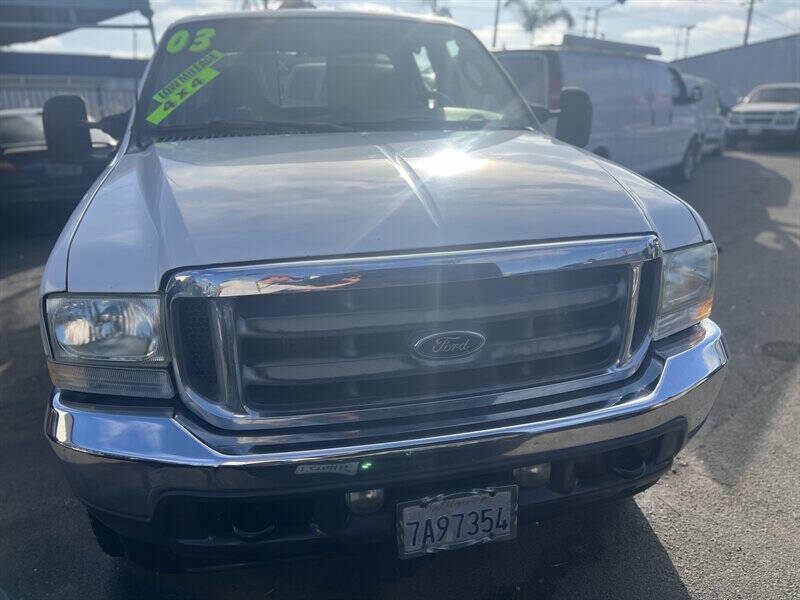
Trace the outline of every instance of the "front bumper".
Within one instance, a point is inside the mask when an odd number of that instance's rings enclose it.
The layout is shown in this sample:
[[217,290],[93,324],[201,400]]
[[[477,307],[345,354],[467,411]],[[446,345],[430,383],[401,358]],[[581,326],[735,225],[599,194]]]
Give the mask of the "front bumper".
[[737,140],[744,139],[791,139],[796,137],[800,131],[796,123],[789,125],[779,125],[769,124],[752,126],[744,125],[731,125],[729,123],[726,127],[726,134],[728,138]]
[[[466,485],[488,475],[519,466],[559,459],[576,450],[657,433],[678,427],[683,435],[667,459],[701,426],[710,411],[722,384],[727,354],[722,334],[717,325],[708,319],[688,332],[657,343],[655,352],[664,365],[657,383],[614,405],[571,416],[427,438],[322,449],[232,456],[215,451],[176,421],[173,407],[156,407],[135,410],[111,405],[70,402],[57,390],[53,393],[46,418],[46,433],[62,463],[75,494],[97,515],[118,531],[122,522],[139,524],[127,533],[151,538],[161,536],[156,525],[163,507],[176,499],[199,498],[207,500],[282,499],[331,494],[342,497],[344,491],[382,487],[419,485],[458,480]],[[650,474],[653,482],[663,470],[664,464]]]

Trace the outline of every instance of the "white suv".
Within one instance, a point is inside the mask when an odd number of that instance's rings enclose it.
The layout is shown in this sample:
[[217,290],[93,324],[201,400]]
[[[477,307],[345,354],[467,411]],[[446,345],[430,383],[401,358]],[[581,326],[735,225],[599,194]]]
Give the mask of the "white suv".
[[782,83],[757,86],[740,103],[733,107],[729,115],[727,127],[728,146],[733,147],[742,139],[748,138],[759,139],[785,139],[800,143],[800,83]]

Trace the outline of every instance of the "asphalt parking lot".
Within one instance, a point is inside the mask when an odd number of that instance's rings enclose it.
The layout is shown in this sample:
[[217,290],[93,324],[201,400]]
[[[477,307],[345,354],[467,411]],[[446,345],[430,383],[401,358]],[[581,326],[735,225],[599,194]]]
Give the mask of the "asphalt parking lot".
[[508,598],[789,599],[800,597],[800,324],[800,153],[769,149],[730,153],[703,163],[691,185],[668,185],[704,215],[721,250],[715,317],[725,331],[733,355],[722,394],[703,430],[678,457],[670,474],[650,490],[635,498],[524,526],[516,541],[401,563],[392,555],[364,552],[257,567],[167,575],[152,574],[105,556],[95,544],[85,512],[74,499],[42,434],[43,409],[49,388],[38,329],[37,290],[42,267],[56,235],[40,227],[0,235],[0,563],[0,600],[122,598],[451,598],[504,599]]

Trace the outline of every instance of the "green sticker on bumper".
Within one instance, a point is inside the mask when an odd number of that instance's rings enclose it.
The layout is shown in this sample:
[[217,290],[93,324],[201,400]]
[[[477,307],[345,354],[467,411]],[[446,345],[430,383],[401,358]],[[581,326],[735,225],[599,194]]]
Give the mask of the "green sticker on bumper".
[[155,125],[159,123],[195,93],[219,75],[220,72],[210,67],[206,67],[200,71],[195,73],[193,77],[183,83],[163,100],[160,106],[146,117],[147,121]]

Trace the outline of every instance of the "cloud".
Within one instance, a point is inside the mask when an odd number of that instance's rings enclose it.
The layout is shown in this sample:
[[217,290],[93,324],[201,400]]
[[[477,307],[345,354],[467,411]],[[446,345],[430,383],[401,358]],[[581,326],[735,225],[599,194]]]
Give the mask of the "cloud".
[[[497,48],[514,49],[527,48],[533,45],[557,44],[562,42],[563,34],[568,30],[562,25],[555,25],[543,27],[537,30],[533,39],[518,22],[505,22],[498,25]],[[472,30],[475,34],[487,47],[491,47],[493,36],[493,24]]]
[[[725,36],[742,36],[746,26],[746,22],[745,18],[735,17],[727,14],[723,14],[713,18],[700,21],[696,24],[696,29],[691,33],[699,39],[710,39],[719,38]],[[756,34],[762,29],[760,25],[753,20],[751,24],[751,33]]]
[[18,43],[3,47],[4,50],[19,52],[37,52],[48,53],[52,52],[57,53],[64,51],[64,45],[61,39],[57,37],[49,37],[37,41]]
[[[697,21],[690,34],[690,46],[691,54],[696,54],[740,43],[746,26],[746,19],[728,14],[722,14],[715,17]],[[623,33],[622,37],[627,41],[652,45],[661,46],[665,55],[669,56],[674,52],[675,44],[679,40],[681,52],[685,38],[685,31],[682,26],[656,25],[629,30]],[[766,32],[764,26],[754,20],[751,24],[751,40]]]
[[677,31],[675,27],[667,26],[650,26],[626,31],[621,35],[625,40],[637,42],[664,43],[675,37]]
[[779,14],[772,16],[777,20],[782,22],[789,26],[800,29],[800,7],[792,7]]

